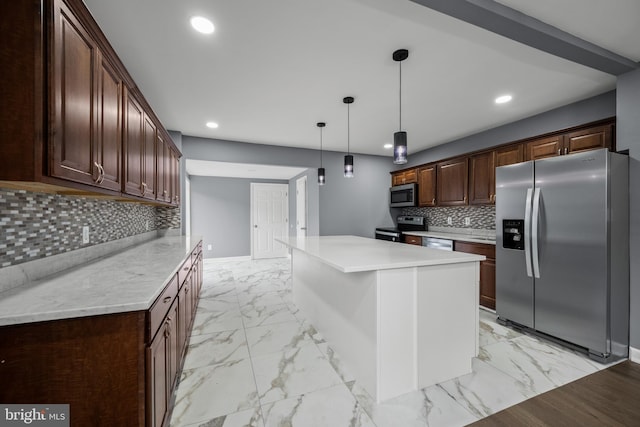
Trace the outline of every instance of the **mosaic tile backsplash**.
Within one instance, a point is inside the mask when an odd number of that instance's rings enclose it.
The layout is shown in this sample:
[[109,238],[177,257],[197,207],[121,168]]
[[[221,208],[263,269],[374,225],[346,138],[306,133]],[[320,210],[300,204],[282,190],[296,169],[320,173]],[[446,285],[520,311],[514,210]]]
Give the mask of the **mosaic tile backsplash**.
[[[176,207],[157,207],[136,203],[49,194],[0,188],[0,268],[123,238],[155,230],[180,229],[180,210]],[[82,244],[82,229],[85,225],[89,227],[89,244]]]
[[[403,209],[401,215],[411,215],[426,216],[428,227],[442,227],[461,228],[478,229],[495,230],[495,206],[462,206],[458,207],[412,207]],[[465,225],[465,218],[470,218],[470,225]],[[451,216],[452,224],[447,223],[447,218]]]

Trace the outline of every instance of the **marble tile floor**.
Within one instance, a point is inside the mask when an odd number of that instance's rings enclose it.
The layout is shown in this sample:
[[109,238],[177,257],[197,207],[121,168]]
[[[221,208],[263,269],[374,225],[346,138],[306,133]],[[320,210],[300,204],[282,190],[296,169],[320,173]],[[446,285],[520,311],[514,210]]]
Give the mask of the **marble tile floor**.
[[355,380],[339,357],[293,304],[291,293],[290,259],[238,261],[204,260],[204,282],[180,382],[176,392],[176,401],[170,427],[281,427],[436,426],[463,426],[544,392],[606,367],[578,353],[532,336],[526,335],[496,323],[494,314],[480,309],[480,354],[473,362],[473,373],[377,404]]

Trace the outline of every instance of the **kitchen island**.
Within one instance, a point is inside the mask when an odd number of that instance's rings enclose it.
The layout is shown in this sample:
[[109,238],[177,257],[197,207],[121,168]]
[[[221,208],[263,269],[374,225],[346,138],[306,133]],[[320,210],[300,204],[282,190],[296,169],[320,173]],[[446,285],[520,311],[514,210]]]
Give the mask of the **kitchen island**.
[[479,262],[484,260],[484,256],[444,251],[353,236],[313,236],[278,240],[291,248],[294,303],[337,352],[358,381],[378,402],[472,372],[472,358],[478,354],[478,305]]

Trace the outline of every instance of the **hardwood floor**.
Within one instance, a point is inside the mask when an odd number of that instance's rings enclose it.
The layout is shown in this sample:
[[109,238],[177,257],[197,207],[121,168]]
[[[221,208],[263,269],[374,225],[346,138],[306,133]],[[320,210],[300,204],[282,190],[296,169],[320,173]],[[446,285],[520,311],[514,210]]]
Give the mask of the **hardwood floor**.
[[490,426],[494,427],[539,426],[640,426],[640,364],[626,361],[525,401],[472,424],[475,427]]

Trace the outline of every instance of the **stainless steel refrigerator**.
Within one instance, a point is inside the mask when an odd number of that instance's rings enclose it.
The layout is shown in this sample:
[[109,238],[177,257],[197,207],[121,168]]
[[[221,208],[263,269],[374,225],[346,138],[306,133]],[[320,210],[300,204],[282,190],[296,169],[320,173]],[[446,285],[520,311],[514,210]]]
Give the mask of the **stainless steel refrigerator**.
[[626,357],[628,352],[629,306],[629,244],[628,157],[602,149],[504,166],[496,169],[496,311],[501,321],[519,325],[586,349],[593,360],[606,361],[615,356]]

